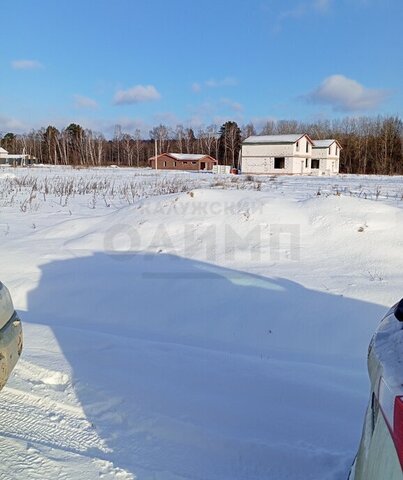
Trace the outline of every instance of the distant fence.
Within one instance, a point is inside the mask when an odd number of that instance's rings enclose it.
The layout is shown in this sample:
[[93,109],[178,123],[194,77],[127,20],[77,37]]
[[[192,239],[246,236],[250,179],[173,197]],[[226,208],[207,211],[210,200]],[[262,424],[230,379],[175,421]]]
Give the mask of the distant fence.
[[230,166],[226,165],[213,165],[213,167],[212,172],[216,174],[230,174],[231,168]]

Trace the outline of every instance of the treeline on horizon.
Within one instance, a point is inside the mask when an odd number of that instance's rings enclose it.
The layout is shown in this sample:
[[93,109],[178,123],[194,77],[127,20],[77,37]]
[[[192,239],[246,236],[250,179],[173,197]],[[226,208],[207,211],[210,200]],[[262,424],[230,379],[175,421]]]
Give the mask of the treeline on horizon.
[[238,156],[242,141],[250,135],[260,135],[306,133],[313,139],[336,138],[343,147],[340,160],[340,171],[344,173],[367,174],[403,174],[403,121],[397,116],[345,118],[340,120],[321,120],[310,124],[291,120],[269,121],[259,130],[251,123],[241,126],[230,120],[221,126],[212,125],[195,130],[181,125],[172,128],[162,124],[153,128],[146,139],[138,129],[132,133],[124,132],[120,125],[116,125],[113,137],[108,140],[102,133],[97,133],[73,123],[61,130],[51,126],[23,134],[7,133],[0,137],[0,145],[11,153],[26,153],[34,156],[42,163],[55,165],[94,166],[112,165],[142,167],[148,165],[148,159],[154,155],[156,138],[159,152],[208,154],[218,159],[219,163],[238,167]]

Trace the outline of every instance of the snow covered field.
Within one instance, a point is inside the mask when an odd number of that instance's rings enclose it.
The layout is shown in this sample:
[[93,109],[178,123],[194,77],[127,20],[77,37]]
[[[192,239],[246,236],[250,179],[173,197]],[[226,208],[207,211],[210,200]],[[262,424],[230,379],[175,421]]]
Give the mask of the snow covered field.
[[292,479],[345,480],[358,445],[369,390],[365,358],[370,337],[385,310],[403,296],[403,178],[366,176],[251,178],[127,169],[79,170],[50,168],[0,169],[0,279],[9,287],[24,324],[25,350],[12,378],[0,395],[0,479],[62,479],[219,480]]

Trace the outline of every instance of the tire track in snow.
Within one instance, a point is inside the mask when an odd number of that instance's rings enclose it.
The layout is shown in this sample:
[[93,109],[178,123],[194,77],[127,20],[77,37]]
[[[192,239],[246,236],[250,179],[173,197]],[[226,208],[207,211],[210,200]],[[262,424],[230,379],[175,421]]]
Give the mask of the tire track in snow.
[[134,480],[134,476],[129,473],[113,466],[111,462],[81,455],[45,447],[40,448],[36,445],[24,442],[0,438],[0,480],[71,480],[81,478],[87,480]]
[[69,451],[80,453],[97,450],[104,453],[109,451],[88,420],[74,415],[70,408],[65,408],[57,402],[42,398],[36,395],[13,389],[5,389],[2,393],[0,405],[0,436],[11,437]]
[[0,400],[0,480],[28,479],[37,480],[53,479],[68,480],[76,478],[113,480],[112,479],[130,480],[134,478],[132,474],[115,467],[106,457],[111,451],[87,419],[81,406],[75,402],[66,404],[66,391],[72,390],[68,374],[44,368],[27,361],[21,360],[17,367],[12,383],[13,387],[7,386],[2,390]]

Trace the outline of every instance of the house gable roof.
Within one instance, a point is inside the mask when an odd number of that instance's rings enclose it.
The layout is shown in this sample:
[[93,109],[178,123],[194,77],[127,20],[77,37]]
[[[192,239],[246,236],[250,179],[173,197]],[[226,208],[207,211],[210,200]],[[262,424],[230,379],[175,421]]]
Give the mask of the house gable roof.
[[168,155],[177,160],[188,161],[202,160],[202,159],[210,156],[203,154],[201,154],[173,153],[169,153],[165,154]]
[[313,143],[314,143],[313,148],[329,148],[333,143],[337,143],[338,146],[341,150],[342,148],[340,144],[337,140],[333,139],[325,139],[323,140],[314,140]]
[[0,148],[0,154],[8,154],[8,151],[1,147]]
[[[172,159],[182,161],[197,161],[205,159],[210,159],[215,162],[217,162],[218,161],[209,155],[203,154],[198,154],[176,153],[163,153],[158,155],[158,158],[165,156],[171,157]],[[153,156],[148,160],[150,161],[155,159],[155,156]]]
[[313,145],[313,142],[307,134],[287,134],[283,135],[265,135],[251,136],[245,139],[243,143],[244,145],[253,144],[294,144],[303,137],[306,136],[309,142]]

